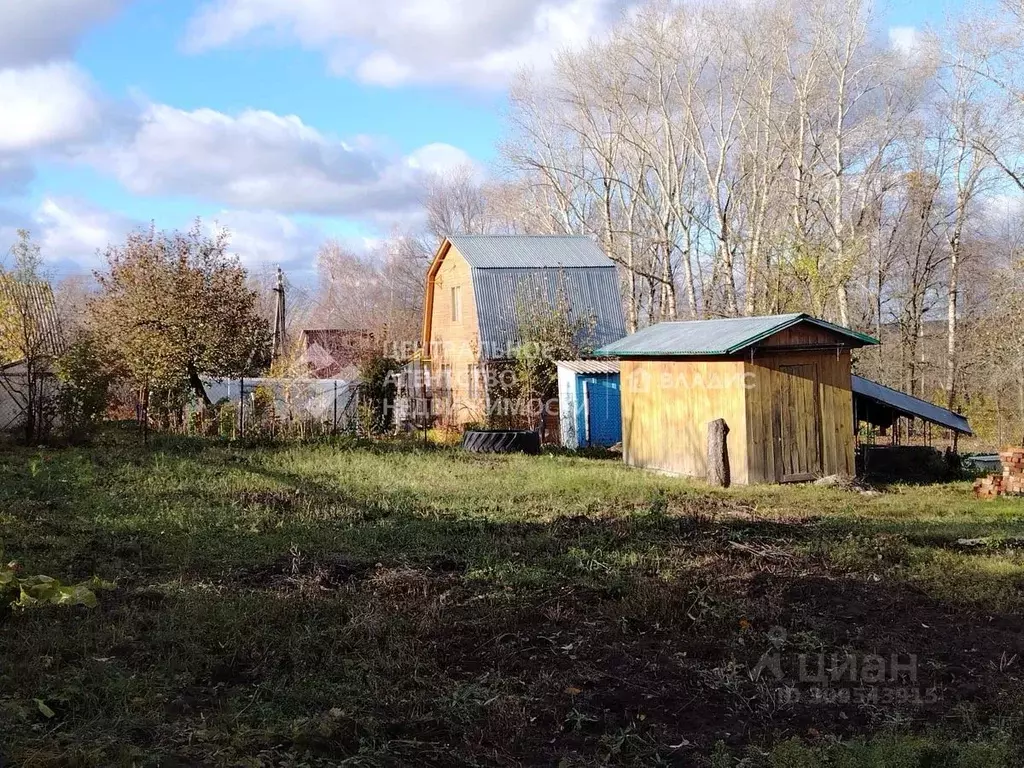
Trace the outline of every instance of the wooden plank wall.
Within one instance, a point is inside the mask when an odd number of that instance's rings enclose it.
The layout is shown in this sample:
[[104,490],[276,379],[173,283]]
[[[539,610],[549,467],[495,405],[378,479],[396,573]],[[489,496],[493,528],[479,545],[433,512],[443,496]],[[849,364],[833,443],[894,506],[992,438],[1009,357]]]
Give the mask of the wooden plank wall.
[[[453,246],[449,250],[439,268],[434,281],[431,311],[431,375],[435,413],[444,425],[457,426],[483,420],[485,407],[483,395],[472,399],[469,395],[469,366],[479,362],[479,328],[470,265]],[[445,364],[451,365],[452,379],[450,402],[442,402],[442,371]],[[461,317],[459,322],[453,322],[451,292],[453,286],[461,286]],[[483,393],[482,382],[477,391]]]
[[[746,390],[746,418],[748,430],[749,483],[778,482],[780,470],[777,466],[775,453],[777,427],[773,423],[773,394],[782,388],[782,377],[788,375],[778,370],[782,366],[814,364],[817,368],[821,425],[821,472],[826,475],[839,473],[854,474],[855,441],[853,429],[853,406],[851,386],[851,356],[849,351],[822,350],[822,351],[763,353],[744,365],[752,386]],[[814,413],[804,412],[798,418],[814,418]]]
[[842,344],[841,337],[823,328],[807,323],[802,323],[779,332],[763,340],[758,344],[758,348],[777,347],[824,346]]
[[628,465],[699,478],[706,477],[707,423],[723,417],[729,427],[728,446],[732,483],[747,484],[747,438],[744,385],[746,370],[744,360],[724,360],[719,358],[690,360],[622,360],[621,365],[621,389],[623,420],[623,458]]

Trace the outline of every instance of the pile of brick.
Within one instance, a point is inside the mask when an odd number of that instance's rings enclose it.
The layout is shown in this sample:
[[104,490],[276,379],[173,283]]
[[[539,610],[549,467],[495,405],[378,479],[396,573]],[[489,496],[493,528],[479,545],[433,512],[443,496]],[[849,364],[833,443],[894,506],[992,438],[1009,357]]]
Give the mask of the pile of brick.
[[974,482],[974,492],[977,498],[990,499],[1003,495],[1024,495],[1024,447],[1018,448],[1007,448],[999,454],[1002,467],[1002,474],[993,474]]

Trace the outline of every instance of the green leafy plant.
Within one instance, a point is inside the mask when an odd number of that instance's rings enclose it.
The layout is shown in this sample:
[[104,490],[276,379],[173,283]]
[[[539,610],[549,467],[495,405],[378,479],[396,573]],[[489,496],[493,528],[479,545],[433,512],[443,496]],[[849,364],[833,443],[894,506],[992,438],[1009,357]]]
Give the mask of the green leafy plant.
[[201,377],[236,378],[257,368],[268,347],[271,330],[257,307],[257,293],[248,284],[248,273],[230,249],[227,230],[220,230],[210,235],[198,220],[189,231],[158,232],[152,227],[130,233],[123,243],[107,247],[107,269],[97,273],[99,292],[89,304],[89,316],[112,360],[143,396],[143,407],[148,411],[150,391],[171,390],[182,396],[190,390],[203,405],[210,405]]
[[69,346],[62,356],[57,359],[55,368],[60,387],[58,395],[58,412],[61,431],[71,443],[83,443],[90,439],[106,412],[113,376],[101,355],[100,347],[91,335],[81,334]]
[[361,386],[360,391],[360,407],[357,415],[361,430],[370,435],[384,435],[394,428],[394,406],[397,389],[395,375],[401,368],[401,363],[397,360],[378,353],[366,359],[360,367]]
[[234,437],[238,420],[238,410],[236,405],[226,398],[222,398],[215,407],[217,415],[217,427],[219,435],[223,438],[230,438]]
[[96,591],[107,589],[113,589],[114,585],[97,577],[78,584],[65,584],[55,578],[43,575],[19,576],[19,565],[13,561],[3,564],[3,551],[0,549],[0,600],[14,608],[22,609],[50,605],[58,605],[62,606],[81,605],[94,608],[98,603]]
[[273,436],[276,416],[275,403],[275,396],[273,390],[264,385],[259,385],[252,391],[248,408],[247,418],[248,426],[246,432],[247,438],[268,438]]

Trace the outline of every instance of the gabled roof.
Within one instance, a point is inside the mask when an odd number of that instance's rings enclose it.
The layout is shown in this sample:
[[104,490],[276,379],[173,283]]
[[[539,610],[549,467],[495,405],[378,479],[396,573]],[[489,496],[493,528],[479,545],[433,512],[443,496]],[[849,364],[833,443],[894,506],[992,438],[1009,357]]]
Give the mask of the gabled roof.
[[626,335],[617,267],[591,239],[579,236],[531,236],[455,235],[443,241],[428,271],[423,340],[425,350],[429,349],[431,341],[434,279],[450,249],[454,248],[469,264],[477,315],[481,358],[487,359],[506,359],[521,342],[517,306],[521,296],[543,297],[553,305],[562,291],[574,319],[588,318],[593,320],[592,332],[587,342],[594,347],[610,343]]
[[449,236],[450,241],[474,269],[515,269],[587,267],[603,267],[614,269],[614,264],[592,240],[583,236],[466,235]]
[[867,400],[878,404],[897,412],[901,415],[919,418],[967,435],[973,434],[967,419],[961,415],[921,399],[858,376],[852,375],[852,390],[858,400]]
[[775,334],[801,323],[813,325],[842,337],[846,346],[856,347],[878,344],[876,340],[869,336],[813,317],[802,312],[782,315],[717,319],[699,321],[665,322],[649,327],[597,350],[595,354],[602,356],[628,357],[632,356],[671,357],[732,355],[742,351]]

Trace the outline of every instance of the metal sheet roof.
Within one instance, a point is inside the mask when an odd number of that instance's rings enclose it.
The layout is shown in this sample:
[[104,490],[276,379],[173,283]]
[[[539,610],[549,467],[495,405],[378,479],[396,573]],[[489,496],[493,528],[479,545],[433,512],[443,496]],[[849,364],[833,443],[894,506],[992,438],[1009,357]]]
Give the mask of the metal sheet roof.
[[509,235],[455,235],[448,239],[474,269],[578,267],[615,267],[613,263],[595,242],[585,236],[531,236]]
[[[0,276],[0,309],[26,315],[32,320],[38,335],[39,348],[46,356],[57,357],[65,351],[66,344],[52,289],[48,282],[39,280],[30,282],[19,281],[7,276]],[[0,349],[0,361],[6,355],[17,355],[20,350],[8,350]]]
[[621,371],[618,361],[610,360],[574,360],[572,361],[558,361],[556,364],[558,368],[563,368],[575,373],[585,375],[617,374]]
[[625,329],[617,270],[607,259],[607,266],[558,268],[473,268],[473,282],[480,333],[481,352],[487,359],[507,358],[521,342],[517,312],[517,303],[522,295],[543,297],[554,305],[561,285],[573,319],[592,316],[594,320],[593,332],[586,343],[595,348],[610,343],[625,336]]
[[802,322],[807,322],[847,338],[859,346],[878,343],[875,339],[855,331],[800,313],[781,315],[716,319],[699,321],[665,322],[649,327],[597,350],[595,354],[603,356],[650,356],[661,357],[735,354],[776,333]]
[[855,395],[883,405],[904,415],[923,419],[964,434],[973,434],[967,419],[961,415],[931,403],[856,375],[852,375],[852,389]]

